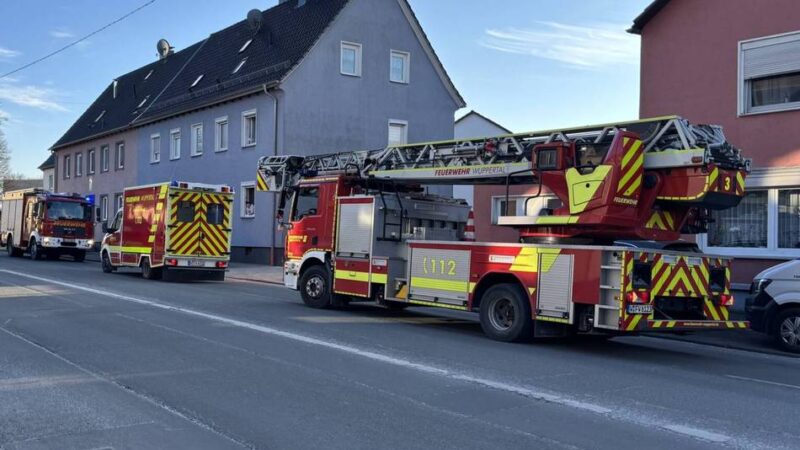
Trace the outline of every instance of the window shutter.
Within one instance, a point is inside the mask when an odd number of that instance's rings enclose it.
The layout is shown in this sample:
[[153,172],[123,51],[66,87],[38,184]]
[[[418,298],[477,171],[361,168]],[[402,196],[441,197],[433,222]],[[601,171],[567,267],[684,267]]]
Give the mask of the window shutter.
[[389,145],[401,145],[406,143],[404,133],[405,129],[405,125],[401,124],[390,124],[389,129]]
[[742,67],[744,79],[746,80],[794,72],[800,72],[800,33],[761,40],[751,42],[742,43]]

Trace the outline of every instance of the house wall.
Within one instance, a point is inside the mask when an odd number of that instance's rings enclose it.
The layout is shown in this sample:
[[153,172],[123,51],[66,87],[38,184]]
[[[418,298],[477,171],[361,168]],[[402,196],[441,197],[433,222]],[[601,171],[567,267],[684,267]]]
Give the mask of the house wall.
[[[95,206],[99,207],[102,196],[108,196],[109,200],[107,213],[110,221],[115,214],[114,195],[122,193],[125,187],[135,185],[136,181],[138,151],[137,147],[136,130],[123,132],[56,150],[55,185],[54,191],[61,192],[79,193],[87,196],[93,194],[96,202]],[[125,143],[125,161],[123,169],[117,169],[115,146],[121,142]],[[109,171],[102,171],[101,162],[101,148],[106,145],[109,147]],[[95,174],[88,173],[88,154],[91,149],[95,149]],[[83,153],[83,176],[77,176],[75,164],[77,153]],[[65,155],[70,155],[71,165],[71,178],[65,178],[64,159]],[[100,224],[95,225],[95,239],[98,243],[102,238],[102,230]]]
[[[721,124],[730,142],[743,149],[746,156],[753,159],[755,173],[748,180],[747,189],[773,188],[771,195],[777,196],[775,188],[800,186],[800,110],[738,116],[738,45],[740,41],[800,30],[800,10],[795,0],[771,0],[767,2],[756,0],[673,0],[645,26],[642,33],[641,64],[641,117],[678,114],[694,122]],[[714,249],[708,249],[716,253],[723,252],[740,258],[733,273],[735,282],[748,284],[754,275],[775,262],[774,257],[779,255],[788,258],[800,256],[800,251],[775,249]],[[771,199],[770,209],[777,217],[777,207]],[[778,231],[775,225],[770,231],[773,240]],[[787,170],[794,172],[794,177],[785,176]]]
[[[454,127],[454,138],[471,138],[495,136],[507,134],[507,130],[499,127],[495,124],[474,113],[470,113],[457,121]],[[483,206],[487,198],[491,196],[491,187],[466,185],[457,185],[453,187],[453,197],[465,199],[471,206],[476,207],[475,200],[476,195],[483,197],[481,201]],[[477,225],[480,220],[482,229],[491,224],[487,220],[486,214],[477,214],[475,219],[476,225],[476,237],[478,236]],[[489,209],[480,209],[481,213]]]
[[55,191],[55,168],[51,168],[42,170],[43,180],[43,189],[50,191]]

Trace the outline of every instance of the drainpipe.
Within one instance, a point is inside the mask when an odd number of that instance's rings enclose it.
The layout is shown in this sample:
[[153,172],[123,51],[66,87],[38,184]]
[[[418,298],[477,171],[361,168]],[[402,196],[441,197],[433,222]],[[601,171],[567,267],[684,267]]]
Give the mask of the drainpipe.
[[[273,157],[278,155],[278,125],[279,100],[278,96],[270,92],[278,89],[276,87],[270,88],[265,83],[263,86],[264,93],[269,97],[273,99]],[[273,200],[272,217],[271,215],[273,221],[271,229],[272,239],[272,244],[269,261],[271,266],[275,266],[275,257],[276,239],[277,235],[276,231],[275,218],[277,215],[277,200],[275,197]]]

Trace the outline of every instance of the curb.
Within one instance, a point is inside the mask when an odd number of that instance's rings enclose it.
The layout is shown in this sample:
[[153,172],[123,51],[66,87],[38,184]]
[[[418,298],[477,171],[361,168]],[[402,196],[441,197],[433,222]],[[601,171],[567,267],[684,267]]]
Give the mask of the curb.
[[244,281],[262,284],[267,284],[267,285],[284,287],[284,284],[281,282],[268,281],[250,278],[232,276],[228,275],[227,279],[240,281]]

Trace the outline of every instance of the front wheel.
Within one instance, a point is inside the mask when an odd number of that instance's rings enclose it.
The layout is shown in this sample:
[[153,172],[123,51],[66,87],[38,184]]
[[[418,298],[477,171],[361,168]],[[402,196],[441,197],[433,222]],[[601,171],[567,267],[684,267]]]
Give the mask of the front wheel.
[[790,309],[779,314],[775,321],[775,335],[779,344],[784,350],[795,353],[800,353],[800,309]]
[[310,307],[316,309],[325,309],[331,307],[332,299],[329,271],[323,266],[317,265],[309,268],[301,275],[299,286],[302,299],[305,304]]
[[531,316],[530,302],[519,286],[512,284],[498,284],[488,289],[480,303],[480,318],[481,326],[485,334],[492,339],[504,342],[518,342],[527,340],[532,336],[533,324]]
[[43,256],[42,252],[40,248],[35,239],[32,239],[30,244],[29,247],[29,252],[31,260],[41,260]]
[[115,270],[112,264],[108,253],[106,252],[102,252],[101,260],[101,264],[102,270],[105,273],[111,273]]

